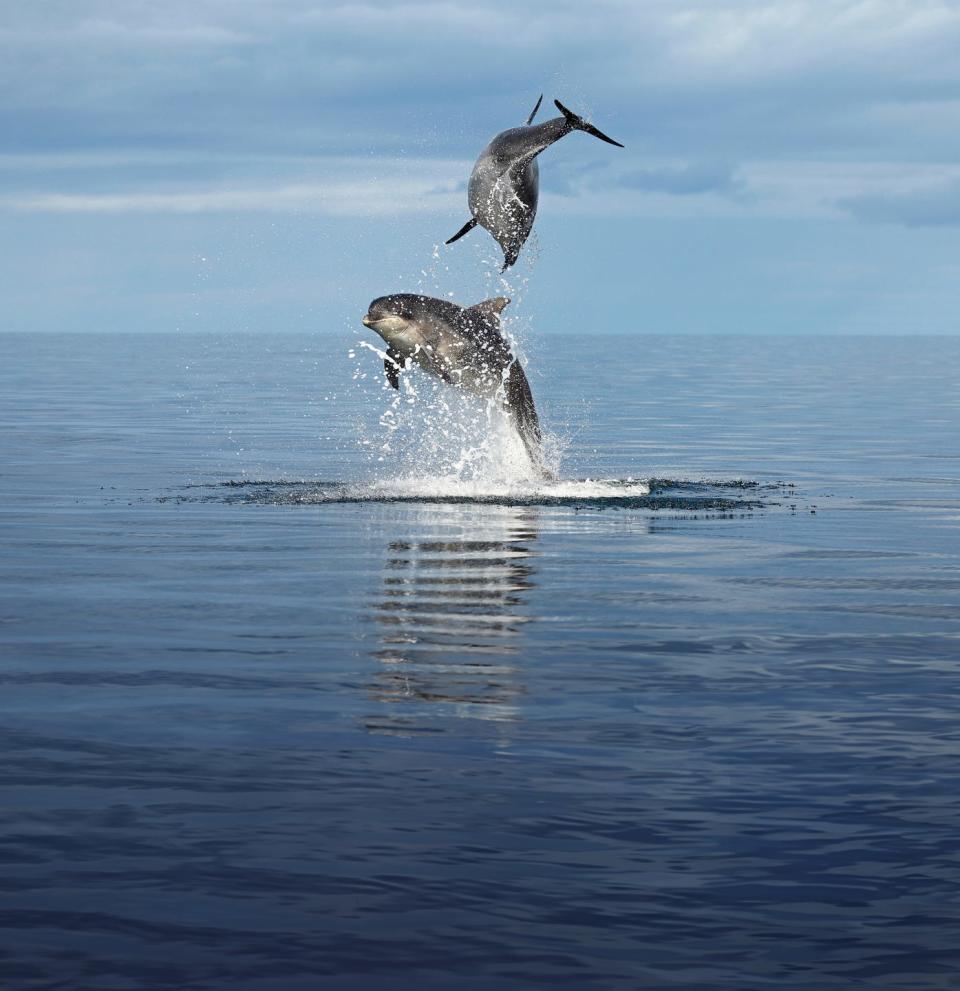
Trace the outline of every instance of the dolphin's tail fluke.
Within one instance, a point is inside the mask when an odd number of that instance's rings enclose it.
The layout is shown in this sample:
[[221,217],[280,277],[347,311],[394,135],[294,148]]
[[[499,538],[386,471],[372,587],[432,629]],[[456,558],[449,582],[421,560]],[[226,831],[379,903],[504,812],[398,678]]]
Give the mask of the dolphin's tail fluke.
[[475,218],[471,218],[458,232],[445,242],[448,245],[453,243],[471,231],[478,224],[478,220]]
[[510,366],[505,383],[506,393],[505,404],[512,421],[534,466],[544,479],[549,479],[554,476],[544,466],[541,444],[542,436],[531,390],[527,378],[519,361],[514,359]]
[[622,148],[625,146],[611,138],[570,110],[560,103],[559,100],[553,100],[556,106],[566,119],[568,126],[572,129],[580,130],[592,135],[603,141]]

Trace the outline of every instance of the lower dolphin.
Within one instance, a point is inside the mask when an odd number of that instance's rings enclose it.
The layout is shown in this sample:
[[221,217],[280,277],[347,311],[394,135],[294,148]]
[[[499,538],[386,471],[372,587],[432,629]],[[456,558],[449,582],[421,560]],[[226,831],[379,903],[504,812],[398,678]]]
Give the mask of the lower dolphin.
[[532,462],[543,477],[551,477],[543,462],[540,427],[529,383],[520,363],[513,355],[500,329],[500,314],[510,301],[507,297],[493,298],[470,307],[463,307],[446,300],[415,294],[398,293],[380,297],[372,301],[362,322],[381,336],[388,345],[384,366],[387,379],[394,388],[399,388],[399,374],[411,361],[444,381],[478,396],[489,398],[499,396]]

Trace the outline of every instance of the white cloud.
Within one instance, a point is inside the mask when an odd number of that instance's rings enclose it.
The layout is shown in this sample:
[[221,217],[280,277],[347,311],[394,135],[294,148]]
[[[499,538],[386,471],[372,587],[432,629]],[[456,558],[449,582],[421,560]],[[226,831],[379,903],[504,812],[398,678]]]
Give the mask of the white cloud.
[[767,160],[741,162],[736,168],[706,167],[700,163],[650,158],[639,173],[615,165],[593,170],[567,186],[556,209],[582,216],[627,216],[672,218],[737,217],[747,219],[846,219],[859,215],[849,204],[860,197],[890,199],[925,197],[950,182],[960,182],[960,165],[895,163]]
[[894,224],[909,227],[935,227],[960,226],[960,178],[956,178],[951,182],[945,182],[932,186],[905,192],[891,191],[853,196],[838,201],[838,206],[858,219],[869,222]]
[[[735,215],[850,216],[836,204],[860,196],[901,195],[944,175],[938,162],[960,160],[955,92],[960,76],[960,4],[943,0],[599,0],[588,9],[573,0],[486,3],[448,2],[317,3],[306,0],[171,0],[163,4],[139,0],[14,4],[0,38],[10,48],[0,67],[9,127],[0,130],[0,142],[21,151],[20,192],[0,201],[6,209],[78,212],[280,210],[363,216],[440,209],[469,173],[470,159],[493,130],[523,116],[540,87],[567,100],[629,146],[619,161],[602,160],[587,140],[565,143],[562,157],[575,171],[598,158],[602,182],[550,179],[544,162],[546,188],[572,191],[570,209],[589,213],[712,210]],[[223,163],[224,178],[170,188],[152,187],[137,179],[137,169],[200,155]],[[412,151],[423,164],[401,169],[383,160],[398,148]],[[360,156],[366,149],[378,157],[328,167],[320,153]],[[65,172],[63,183],[29,181],[32,167]],[[0,170],[12,175],[19,169],[12,156],[0,156]],[[703,172],[710,162],[729,163],[729,174]],[[80,179],[99,155],[103,174]],[[430,154],[459,159],[449,171]],[[686,185],[688,204],[672,194]],[[29,38],[26,53],[12,42]]]
[[19,211],[55,213],[148,213],[291,212],[363,217],[399,215],[415,211],[436,212],[463,205],[465,197],[459,186],[470,166],[468,162],[440,160],[345,160],[326,160],[316,165],[328,174],[317,180],[254,182],[248,179],[228,185],[206,185],[178,189],[142,187],[113,192],[85,192],[33,191],[0,198],[0,207]]
[[951,177],[960,177],[960,166],[938,164],[922,165],[907,163],[806,161],[800,162],[746,163],[739,170],[743,181],[766,215],[799,218],[848,216],[848,212],[839,204],[851,197],[912,195],[920,191],[934,188]]
[[[64,192],[61,180],[55,189],[33,188],[0,198],[0,209],[63,214],[279,212],[348,217],[400,216],[415,213],[466,213],[465,181],[473,164],[470,160],[384,157],[358,159],[331,157],[219,161],[221,171],[235,175],[234,180],[177,185],[125,181],[125,188],[102,191],[118,163],[149,163],[149,158],[102,155],[70,156],[28,156],[30,170],[59,176],[73,167],[83,170],[100,165],[96,188]],[[793,218],[797,219],[866,217],[868,204],[920,197],[922,202],[936,202],[936,190],[960,180],[960,165],[821,161],[746,161],[734,166],[648,157],[640,170],[615,162],[598,165],[546,187],[541,198],[566,214],[584,216]],[[24,159],[0,157],[0,170]],[[179,160],[163,155],[160,162],[167,170]]]
[[923,50],[928,57],[939,52],[946,65],[951,39],[960,35],[960,10],[955,4],[930,0],[791,0],[770,3],[721,1],[713,3],[685,3],[664,17],[666,58],[678,71],[693,69],[737,78],[786,76],[806,67],[829,67],[842,72],[891,72],[899,59],[906,58],[922,69],[915,57]]
[[2,203],[7,207],[25,211],[63,213],[100,213],[143,212],[186,213],[264,211],[324,213],[335,216],[375,216],[447,209],[450,202],[444,196],[449,190],[416,183],[351,183],[289,186],[240,190],[207,190],[200,192],[127,193],[117,194],[61,194],[53,193],[7,198]]

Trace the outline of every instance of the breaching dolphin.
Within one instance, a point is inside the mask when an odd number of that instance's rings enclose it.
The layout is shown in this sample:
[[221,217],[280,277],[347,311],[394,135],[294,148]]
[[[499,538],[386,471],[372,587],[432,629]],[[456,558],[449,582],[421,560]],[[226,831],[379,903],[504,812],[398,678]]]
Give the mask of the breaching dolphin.
[[539,423],[529,383],[520,363],[513,355],[500,329],[500,314],[510,301],[507,297],[493,298],[466,308],[446,300],[415,294],[398,293],[377,298],[372,301],[361,323],[377,332],[388,345],[384,365],[387,380],[393,388],[399,389],[399,373],[412,362],[446,382],[484,398],[499,397],[535,466],[544,477],[550,477],[543,464]]
[[539,190],[539,171],[536,157],[548,147],[572,131],[581,130],[617,147],[624,146],[609,137],[555,100],[555,105],[563,115],[537,125],[531,124],[542,102],[542,94],[524,126],[510,129],[496,135],[481,153],[475,164],[469,181],[468,203],[472,218],[446,244],[452,244],[479,224],[490,232],[500,245],[505,254],[504,271],[515,263],[532,227],[537,209]]

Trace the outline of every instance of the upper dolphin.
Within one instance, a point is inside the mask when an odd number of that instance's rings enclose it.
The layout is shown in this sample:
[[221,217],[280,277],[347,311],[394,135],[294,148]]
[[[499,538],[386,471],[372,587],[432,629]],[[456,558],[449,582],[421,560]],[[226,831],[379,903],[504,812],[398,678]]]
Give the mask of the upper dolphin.
[[474,166],[468,186],[468,203],[472,217],[446,244],[451,244],[479,224],[490,232],[504,250],[505,259],[502,272],[515,263],[532,227],[537,209],[539,190],[539,171],[536,158],[541,152],[573,130],[581,130],[618,147],[624,146],[606,135],[555,100],[555,104],[562,115],[537,125],[531,124],[542,102],[542,95],[523,126],[506,130],[495,136],[481,153]]
[[482,397],[499,399],[523,442],[531,461],[543,476],[549,476],[542,459],[540,427],[529,384],[521,364],[514,356],[500,329],[500,313],[510,301],[505,296],[487,300],[470,307],[462,307],[450,301],[416,294],[395,293],[372,300],[362,323],[380,335],[388,345],[384,363],[387,380],[395,388],[399,388],[399,374],[411,361],[446,382]]

